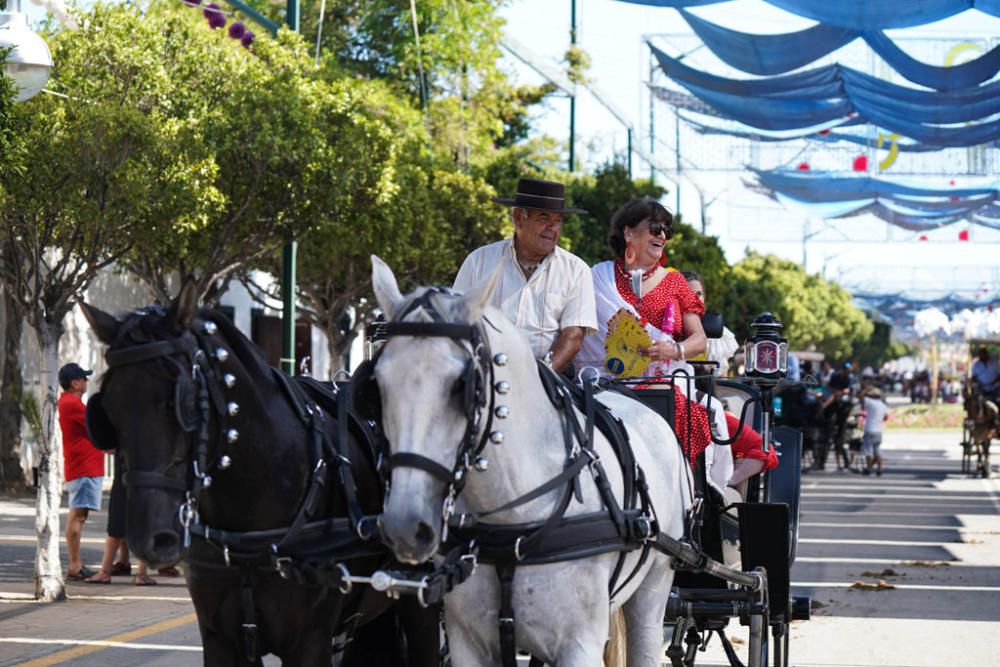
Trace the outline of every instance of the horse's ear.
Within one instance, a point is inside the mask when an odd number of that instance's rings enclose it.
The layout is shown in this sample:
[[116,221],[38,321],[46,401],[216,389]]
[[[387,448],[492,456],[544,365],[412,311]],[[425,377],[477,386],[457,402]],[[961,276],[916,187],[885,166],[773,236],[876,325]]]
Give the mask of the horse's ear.
[[166,322],[168,329],[176,333],[181,333],[189,328],[198,309],[198,301],[200,294],[199,286],[195,281],[185,280],[179,293],[167,311]]
[[487,279],[469,290],[463,295],[470,320],[478,320],[482,315],[486,308],[490,303],[499,281],[503,267],[500,263]]
[[374,253],[371,257],[372,265],[372,285],[377,300],[387,319],[391,321],[404,299],[400,291],[395,277],[390,267],[378,257]]
[[82,301],[78,301],[85,317],[99,340],[106,345],[111,345],[116,341],[121,324],[115,317],[101,310]]

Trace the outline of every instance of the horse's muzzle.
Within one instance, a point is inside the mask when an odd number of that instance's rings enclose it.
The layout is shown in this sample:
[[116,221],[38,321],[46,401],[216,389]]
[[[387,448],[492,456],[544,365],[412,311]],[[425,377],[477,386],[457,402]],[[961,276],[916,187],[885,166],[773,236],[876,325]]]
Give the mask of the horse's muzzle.
[[397,559],[408,564],[418,564],[430,560],[437,552],[439,545],[438,531],[414,512],[393,513],[387,512],[382,515],[380,522],[382,535],[393,551]]
[[157,490],[130,494],[127,536],[129,547],[139,558],[155,568],[170,566],[183,559],[186,555],[182,540],[181,527],[177,518],[178,502],[167,494]]

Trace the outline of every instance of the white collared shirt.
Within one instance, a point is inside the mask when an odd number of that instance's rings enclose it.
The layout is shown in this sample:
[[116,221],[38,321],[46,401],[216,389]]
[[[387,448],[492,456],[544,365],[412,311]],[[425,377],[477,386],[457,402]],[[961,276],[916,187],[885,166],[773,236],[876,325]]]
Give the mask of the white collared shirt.
[[459,292],[465,292],[489,278],[496,267],[502,265],[501,275],[491,303],[502,311],[526,335],[536,358],[545,358],[562,329],[575,326],[584,328],[586,335],[597,330],[594,290],[589,268],[584,261],[559,247],[543,259],[530,278],[526,278],[517,262],[512,238],[477,248],[465,260],[455,280],[454,289]]

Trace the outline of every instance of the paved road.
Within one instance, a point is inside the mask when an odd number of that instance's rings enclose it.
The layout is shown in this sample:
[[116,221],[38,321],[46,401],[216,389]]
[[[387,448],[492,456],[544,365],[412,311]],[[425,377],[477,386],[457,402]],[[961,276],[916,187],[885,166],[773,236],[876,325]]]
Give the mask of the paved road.
[[[815,602],[813,620],[792,625],[791,663],[798,667],[926,667],[959,664],[969,667],[1000,666],[1000,482],[975,480],[959,475],[957,435],[947,432],[888,432],[885,446],[886,474],[880,478],[837,472],[813,473],[804,478],[802,523],[797,560],[792,575],[796,594],[810,594]],[[165,578],[154,588],[137,588],[125,577],[108,586],[70,584],[67,603],[44,605],[30,601],[34,549],[32,533],[33,500],[0,498],[0,665],[78,665],[83,667],[121,665],[185,666],[202,664],[193,610],[182,580]],[[94,566],[100,561],[106,515],[98,514],[85,528],[84,558]],[[702,661],[707,665],[724,664],[713,646]],[[856,581],[870,586],[882,580],[894,588],[879,590],[853,587]],[[730,635],[746,636],[734,623]]]
[[[804,476],[798,557],[792,571],[793,595],[809,594],[814,600],[813,619],[792,624],[790,663],[797,667],[936,667],[951,665],[987,667],[1000,665],[1000,484],[997,480],[972,479],[960,474],[958,435],[943,431],[887,431],[883,448],[886,465],[883,477],[828,471]],[[707,664],[726,664],[717,652],[709,651]],[[876,588],[880,581],[893,588]]]

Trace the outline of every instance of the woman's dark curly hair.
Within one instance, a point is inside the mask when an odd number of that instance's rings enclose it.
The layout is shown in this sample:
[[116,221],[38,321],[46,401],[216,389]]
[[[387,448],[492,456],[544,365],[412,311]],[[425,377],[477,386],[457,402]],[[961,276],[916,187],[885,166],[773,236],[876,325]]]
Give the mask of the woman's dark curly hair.
[[681,272],[686,281],[689,282],[696,281],[703,284],[702,278],[698,272],[689,270],[686,270]]
[[641,197],[629,201],[617,210],[612,217],[607,241],[616,258],[621,258],[625,255],[626,243],[623,232],[625,227],[633,228],[645,220],[652,222],[658,222],[667,226],[666,239],[669,240],[673,235],[672,223],[674,218],[669,211],[654,199],[647,197]]

